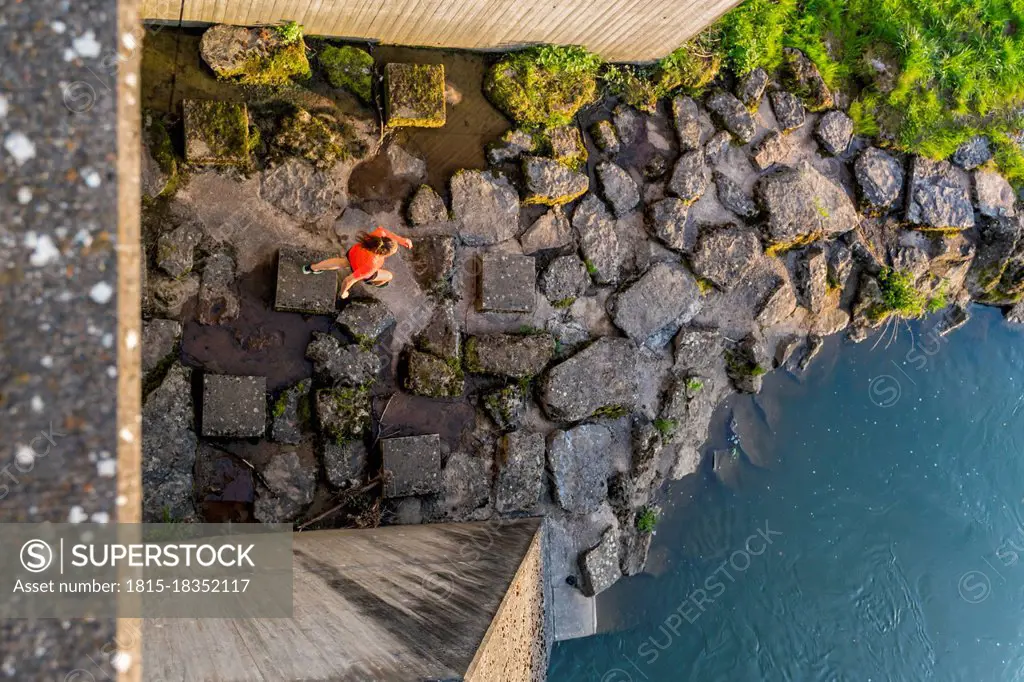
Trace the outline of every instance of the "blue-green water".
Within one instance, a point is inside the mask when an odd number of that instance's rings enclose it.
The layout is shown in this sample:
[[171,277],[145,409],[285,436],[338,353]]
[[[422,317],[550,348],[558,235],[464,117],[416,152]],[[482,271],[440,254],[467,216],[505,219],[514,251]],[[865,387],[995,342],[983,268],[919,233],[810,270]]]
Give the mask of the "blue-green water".
[[[708,472],[697,481],[682,481],[665,492],[666,512],[658,526],[647,574],[619,583],[601,597],[602,635],[556,645],[550,670],[550,682],[941,681],[990,682],[1024,679],[1024,334],[1003,323],[997,310],[975,308],[973,321],[944,340],[915,325],[913,342],[906,328],[888,348],[872,339],[859,345],[833,340],[800,381],[779,372],[771,374],[757,403],[772,429],[756,439],[756,460],[771,468],[756,468],[742,455],[726,487]],[[752,397],[736,399],[738,420],[751,420]]]

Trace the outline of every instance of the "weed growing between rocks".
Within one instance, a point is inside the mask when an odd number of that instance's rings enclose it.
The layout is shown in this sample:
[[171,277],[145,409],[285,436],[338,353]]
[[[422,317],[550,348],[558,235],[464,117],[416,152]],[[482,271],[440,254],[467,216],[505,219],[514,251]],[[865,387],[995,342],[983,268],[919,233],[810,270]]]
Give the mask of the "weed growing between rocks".
[[636,523],[636,527],[639,532],[648,534],[653,532],[658,521],[658,514],[656,510],[650,507],[647,507],[637,515]]

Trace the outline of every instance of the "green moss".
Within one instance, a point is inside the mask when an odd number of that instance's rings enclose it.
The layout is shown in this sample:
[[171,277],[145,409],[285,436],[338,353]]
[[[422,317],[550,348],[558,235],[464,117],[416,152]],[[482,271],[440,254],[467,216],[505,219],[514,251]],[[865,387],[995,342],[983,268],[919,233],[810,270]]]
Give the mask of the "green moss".
[[332,415],[328,422],[320,425],[326,435],[340,445],[346,441],[361,437],[368,428],[370,423],[369,390],[366,386],[358,387],[341,387],[317,391],[317,399],[330,401],[330,411]]
[[272,411],[272,416],[275,418],[280,418],[286,413],[287,408],[289,393],[288,391],[284,391],[273,404]]
[[653,425],[661,434],[667,438],[670,438],[675,432],[678,426],[677,421],[670,419],[659,419],[661,418],[653,420]]
[[737,378],[762,376],[767,373],[767,370],[759,364],[752,362],[744,355],[731,349],[727,349],[724,354],[726,363],[727,373],[732,377]]
[[710,293],[715,290],[715,286],[711,281],[706,278],[700,277],[695,277],[695,281],[702,295],[706,295]]
[[185,102],[186,153],[190,162],[210,164],[235,164],[246,163],[249,158],[249,122],[247,110],[244,104],[228,102],[190,100]]
[[266,49],[252,50],[250,56],[235,70],[218,72],[219,77],[249,85],[283,86],[290,84],[293,78],[304,79],[310,76],[310,67],[306,54],[306,46],[301,34],[291,42],[284,42],[273,29],[262,29]]
[[[792,250],[800,248],[816,241],[821,237],[821,233],[817,232],[812,232],[800,236],[791,241],[774,243],[768,246],[765,250],[765,254],[769,256],[781,256]],[[819,209],[819,216],[821,212]]]
[[385,109],[388,127],[442,127],[446,122],[445,81],[443,65],[429,64],[410,64],[390,63],[385,66],[386,86]]
[[599,269],[595,266],[590,259],[586,259],[584,262],[586,268],[589,275],[593,276],[597,274]]
[[658,514],[656,510],[650,507],[646,507],[636,516],[636,529],[642,533],[648,534],[653,532],[658,521]]
[[303,36],[303,26],[299,24],[296,21],[292,20],[280,24],[274,28],[275,32],[283,44],[288,45],[293,44],[301,40]]
[[948,281],[943,280],[933,294],[927,300],[925,307],[928,313],[935,313],[945,308],[948,304],[947,292],[948,286]]
[[546,45],[507,55],[491,67],[485,77],[484,90],[491,102],[520,126],[528,128],[550,128],[569,124],[579,110],[597,98],[597,77],[601,62],[599,57],[578,46],[556,46]]
[[323,68],[328,81],[333,87],[347,89],[356,95],[366,103],[372,102],[372,93],[374,61],[372,56],[364,50],[351,46],[343,46],[339,47],[328,45],[321,50],[318,57],[319,62]]
[[483,373],[483,368],[479,361],[478,348],[478,341],[477,337],[470,337],[464,347],[464,363],[466,370],[472,373]]
[[559,163],[575,171],[579,171],[584,168],[588,159],[588,153],[581,133],[578,127],[574,125],[568,125],[550,129],[546,135],[538,135],[539,154],[549,156]]
[[593,418],[598,418],[617,419],[628,415],[630,412],[629,408],[623,405],[619,405],[606,405],[596,410],[592,415]]
[[686,386],[687,390],[693,393],[699,392],[703,387],[703,383],[700,379],[692,378],[687,381]]
[[568,308],[572,306],[576,299],[576,298],[571,296],[561,299],[552,302],[553,307],[561,309]]
[[160,170],[168,176],[168,181],[164,188],[158,196],[165,197],[173,195],[179,185],[178,162],[170,135],[162,121],[154,116],[147,116],[147,124],[145,128],[149,151]]

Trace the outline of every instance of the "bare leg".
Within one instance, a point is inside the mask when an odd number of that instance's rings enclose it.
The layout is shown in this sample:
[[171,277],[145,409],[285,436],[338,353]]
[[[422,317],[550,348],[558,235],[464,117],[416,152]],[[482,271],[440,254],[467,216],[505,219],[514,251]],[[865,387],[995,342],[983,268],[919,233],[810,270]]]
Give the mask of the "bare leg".
[[345,299],[349,298],[349,291],[354,284],[359,280],[350,274],[344,278],[341,289],[340,298]]
[[349,264],[347,258],[330,258],[310,265],[310,270],[317,272],[322,271],[339,270],[348,266]]
[[383,286],[389,283],[393,278],[393,273],[385,269],[382,269],[377,271],[376,275],[371,279],[367,283],[377,286]]

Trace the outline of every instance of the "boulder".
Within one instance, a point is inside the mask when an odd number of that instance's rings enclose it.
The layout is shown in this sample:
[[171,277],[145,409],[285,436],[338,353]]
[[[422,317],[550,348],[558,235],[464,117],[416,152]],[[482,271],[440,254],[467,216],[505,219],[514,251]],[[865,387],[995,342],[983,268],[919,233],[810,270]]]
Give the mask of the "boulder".
[[347,128],[330,115],[325,113],[313,114],[303,109],[298,109],[283,117],[272,140],[273,145],[289,155],[307,162],[319,170],[329,170],[338,162],[352,156],[346,137]]
[[351,336],[361,345],[373,344],[388,328],[395,324],[395,317],[385,302],[374,299],[368,299],[356,300],[350,299],[344,305],[336,319],[340,328]]
[[382,361],[376,353],[356,345],[343,345],[339,340],[327,333],[313,331],[311,343],[306,348],[305,357],[313,363],[315,375],[323,381],[332,385],[356,387],[373,382],[382,368]]
[[652,204],[646,214],[646,226],[649,232],[666,246],[676,251],[686,251],[686,227],[688,218],[689,204],[681,199],[669,197]]
[[535,152],[538,146],[538,142],[535,136],[521,129],[512,129],[503,134],[500,140],[489,147],[487,151],[488,162],[493,165],[497,165],[516,160],[529,153]]
[[603,408],[622,408],[630,411],[638,402],[637,347],[631,340],[620,338],[602,337],[586,348],[551,368],[542,379],[539,392],[542,405],[549,418],[558,422],[572,422],[588,418]]
[[257,486],[253,514],[255,519],[262,523],[288,523],[298,518],[313,501],[316,485],[317,471],[313,463],[304,463],[296,451],[284,451],[274,455],[263,469]]
[[647,128],[644,115],[632,107],[624,104],[618,104],[612,113],[612,119],[622,147],[628,148],[646,141]]
[[813,111],[820,111],[834,106],[834,99],[815,63],[805,54],[799,50],[787,47],[783,49],[784,67],[783,71],[786,82],[807,102],[807,106]]
[[581,590],[585,596],[592,597],[602,592],[613,585],[621,576],[621,572],[619,560],[619,535],[615,527],[610,527],[603,533],[600,543],[582,553],[579,558],[579,564],[582,576]]
[[219,252],[210,255],[205,262],[200,285],[196,317],[199,323],[205,325],[216,325],[228,323],[237,318],[240,312],[240,304],[234,290],[235,270],[234,260],[227,253]]
[[[421,237],[416,240],[414,249],[411,254],[411,263],[415,279],[423,290],[436,296],[442,296],[451,290],[451,281],[455,270],[456,248],[456,241],[454,237],[442,235]],[[311,279],[320,279],[319,276]]]
[[855,229],[860,219],[852,202],[844,190],[827,178],[805,161],[794,167],[782,166],[758,180],[755,191],[758,202],[768,216],[764,227],[766,240],[777,249],[810,242],[819,237],[837,235]]
[[151,373],[160,374],[159,370],[164,369],[177,357],[180,347],[182,327],[178,321],[163,319],[152,319],[143,321],[142,328],[141,359],[143,375],[147,375]]
[[417,335],[414,340],[416,347],[420,350],[448,361],[458,362],[461,356],[461,337],[453,303],[449,301],[444,301],[438,305],[427,324]]
[[487,393],[483,397],[482,404],[485,411],[495,424],[502,431],[511,431],[519,428],[526,411],[529,397],[523,387],[518,382]]
[[722,338],[720,333],[715,329],[693,326],[684,326],[674,338],[674,367],[676,371],[688,373],[698,373],[707,372],[709,367],[720,358],[722,351]]
[[667,263],[656,263],[638,280],[614,299],[612,316],[614,323],[639,345],[662,346],[687,322],[699,312],[703,304],[703,297],[692,275],[680,266]]
[[543,485],[543,469],[545,446],[543,434],[523,431],[515,431],[502,436],[498,442],[496,467],[497,471],[495,486],[495,509],[502,513],[531,511],[538,503]]
[[585,293],[590,283],[590,279],[585,264],[574,254],[564,255],[553,260],[544,271],[539,282],[541,292],[557,307],[568,307],[572,301]]
[[993,155],[988,138],[985,136],[979,135],[972,138],[958,147],[951,158],[952,163],[965,170],[972,170],[986,163],[992,159]]
[[725,174],[716,170],[713,175],[718,199],[723,207],[742,218],[754,218],[758,213],[758,207],[751,197],[745,192],[740,184]]
[[150,393],[142,410],[142,457],[141,464],[142,496],[142,518],[144,522],[193,521],[196,515],[193,500],[193,471],[198,443],[195,431],[190,369],[177,364],[171,367],[160,386]]
[[362,438],[365,432],[369,429],[371,414],[371,403],[368,391],[362,387],[340,387],[338,388],[317,390],[314,402],[318,426],[325,437],[337,444],[343,444],[348,441]]
[[429,185],[421,185],[414,194],[407,207],[407,216],[411,225],[419,226],[437,223],[443,223],[448,221],[448,212],[443,199]]
[[468,371],[478,374],[487,374],[522,379],[534,376],[541,372],[554,355],[555,346],[553,337],[545,332],[533,334],[498,334],[470,337],[467,341],[465,357],[465,366]]
[[763,68],[757,67],[741,77],[736,87],[736,95],[741,102],[751,111],[757,111],[769,80],[767,72]]
[[385,118],[388,127],[443,127],[446,122],[445,77],[444,64],[387,63],[384,68],[385,86],[384,108]]
[[143,286],[143,310],[145,314],[157,317],[182,319],[185,305],[197,295],[199,288],[199,277],[193,273],[180,279],[175,279],[159,273],[151,273],[145,280]]
[[806,113],[804,105],[795,95],[786,91],[775,91],[770,94],[770,102],[777,121],[782,131],[790,131],[803,125],[806,119]]
[[705,144],[704,148],[706,160],[709,164],[715,165],[722,161],[731,144],[731,135],[726,131],[716,131]]
[[335,88],[346,89],[359,97],[364,103],[373,105],[374,58],[367,51],[348,45],[341,46],[325,45],[319,48],[318,60],[330,85]]
[[561,206],[554,206],[536,220],[519,238],[524,254],[531,255],[544,250],[560,248],[569,244],[573,241],[572,229],[567,216]]
[[547,133],[548,141],[551,151],[551,157],[559,163],[574,171],[582,171],[588,158],[588,153],[581,133],[578,127],[574,125],[568,125],[550,129]]
[[702,197],[709,184],[710,173],[706,164],[703,151],[699,150],[684,153],[678,158],[668,185],[668,191],[686,202],[691,203]]
[[481,312],[515,313],[530,312],[534,310],[536,303],[536,269],[534,257],[510,253],[486,253],[481,257],[480,286],[478,306]]
[[999,173],[983,170],[977,170],[973,172],[976,203],[979,212],[984,216],[994,217],[1003,216],[1011,217],[1016,215],[1016,194],[1008,181]]
[[264,436],[266,428],[267,405],[266,384],[266,377],[205,374],[203,378],[202,409],[202,436],[243,438]]
[[789,318],[796,309],[797,303],[794,290],[788,278],[781,276],[775,276],[769,284],[765,292],[759,299],[755,308],[755,319],[762,328],[769,328]]
[[436,497],[423,500],[423,513],[427,522],[447,521],[456,522],[480,520],[491,517],[490,507],[492,463],[490,457],[483,457],[475,453],[458,451],[451,454],[441,473],[441,490]]
[[680,151],[684,153],[700,149],[701,126],[700,113],[697,104],[692,98],[680,95],[672,99],[672,112]]
[[573,201],[585,193],[589,187],[589,179],[586,174],[577,172],[552,159],[527,155],[523,161],[523,172],[527,193],[524,204],[560,205]]
[[818,122],[816,130],[816,136],[822,148],[830,155],[837,156],[845,154],[851,141],[854,130],[853,120],[845,113],[839,110],[831,110],[822,115]]
[[339,444],[329,441],[323,441],[321,454],[325,476],[329,484],[336,488],[350,488],[358,485],[362,482],[367,466],[369,457],[366,445],[362,439],[354,439]]
[[441,446],[439,434],[424,435],[381,439],[382,468],[390,473],[384,492],[384,498],[394,498],[435,493],[440,490],[441,478]]
[[741,281],[749,270],[763,254],[760,240],[752,229],[733,224],[703,226],[690,256],[690,261],[695,275],[707,280],[724,291],[728,291]]
[[796,262],[796,285],[803,303],[812,313],[817,314],[823,310],[828,288],[828,258],[823,248],[819,247],[811,247],[806,250]]
[[578,205],[573,215],[572,224],[579,238],[581,250],[588,264],[588,269],[596,282],[600,284],[615,284],[626,274],[631,257],[628,249],[621,243],[615,220],[602,200],[590,193]]
[[386,147],[385,154],[388,160],[391,175],[412,182],[422,182],[426,180],[427,176],[426,162],[421,158],[410,153],[397,143],[393,142]]
[[245,85],[272,85],[279,86],[288,84],[291,78],[307,78],[310,74],[310,67],[306,55],[306,47],[302,38],[290,41],[279,32],[262,28],[249,28],[227,25],[215,25],[204,32],[199,45],[200,56],[219,78],[231,80]]
[[896,202],[903,188],[904,174],[903,168],[899,161],[887,153],[875,147],[869,147],[859,154],[854,164],[854,173],[860,192],[862,202],[867,209],[886,210]]
[[590,129],[590,133],[597,148],[609,155],[614,155],[618,153],[620,149],[620,142],[614,126],[609,120],[602,120],[593,124]]
[[331,177],[299,159],[287,159],[282,163],[261,174],[260,197],[285,213],[304,222],[313,222],[331,213],[335,208],[335,201],[340,194]]
[[[304,379],[295,385],[283,390],[273,405],[271,411],[271,420],[270,437],[272,441],[289,444],[297,444],[302,441],[304,422],[309,420],[309,409],[310,391],[312,383],[311,379]],[[305,402],[304,409],[299,406]]]
[[973,298],[984,300],[988,302],[999,302],[1006,298],[1011,298],[1020,289],[1024,256],[1021,252],[1022,236],[1024,236],[1024,220],[1020,216],[989,218],[982,220],[980,227],[980,237],[976,256],[970,266],[967,278],[968,290]]
[[[331,256],[324,252],[286,248],[281,248],[279,252],[274,307],[277,311],[324,315],[335,315],[338,282],[337,273],[332,270],[317,276],[304,275],[302,271],[303,266],[317,262]],[[417,249],[421,248],[417,242]]]
[[739,99],[727,92],[718,91],[710,95],[705,102],[708,109],[725,130],[732,134],[735,139],[742,145],[751,142],[756,133],[757,127],[751,114]]
[[811,334],[807,336],[804,353],[798,364],[798,370],[803,372],[807,368],[812,360],[820,351],[823,346],[823,338],[819,335]]
[[853,268],[853,259],[851,249],[841,241],[834,241],[829,246],[827,269],[827,277],[830,286],[845,290]]
[[611,472],[610,452],[612,445],[612,437],[608,428],[599,424],[584,424],[564,431],[556,430],[549,439],[547,450],[547,462],[552,477],[555,499],[562,508],[572,514],[587,514],[597,511],[606,500],[608,493],[607,479]]
[[783,162],[791,152],[791,144],[788,138],[777,131],[771,131],[751,149],[750,154],[751,160],[756,168],[763,171],[776,164]]
[[626,170],[613,163],[605,161],[597,165],[596,172],[604,197],[611,206],[615,214],[620,217],[626,215],[635,208],[640,201],[640,194],[636,183]]
[[191,272],[193,265],[194,248],[200,243],[202,234],[190,225],[183,225],[160,235],[157,242],[156,263],[157,267],[171,277],[179,279]]
[[911,175],[908,188],[906,220],[925,229],[966,229],[974,226],[974,208],[971,202],[969,180],[965,172],[944,161],[935,161],[918,156],[913,159],[911,166]]
[[770,366],[770,360],[764,347],[763,340],[753,334],[749,334],[732,348],[726,350],[726,372],[739,392],[758,393],[762,385],[762,378]]
[[462,223],[459,232],[462,242],[473,247],[495,244],[515,237],[519,227],[519,195],[508,179],[495,173],[470,170],[461,170],[451,177],[450,186],[454,217]]
[[464,377],[462,369],[457,360],[445,360],[424,352],[411,350],[408,357],[407,374],[404,384],[405,388],[415,394],[431,397],[460,397],[464,391]]

